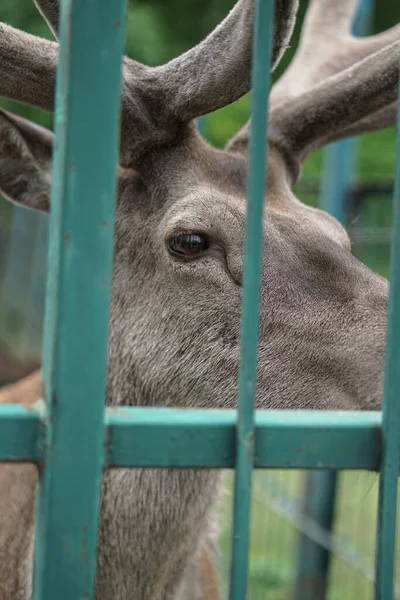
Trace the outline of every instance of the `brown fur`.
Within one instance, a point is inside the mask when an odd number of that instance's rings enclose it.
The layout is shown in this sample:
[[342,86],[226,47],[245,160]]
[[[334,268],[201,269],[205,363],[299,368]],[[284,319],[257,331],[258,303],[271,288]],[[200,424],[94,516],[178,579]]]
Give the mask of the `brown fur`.
[[[249,132],[246,126],[222,152],[211,147],[198,135],[192,119],[238,99],[250,89],[253,0],[239,0],[222,24],[194,49],[161,67],[149,68],[125,58],[123,75],[121,148],[115,234],[113,290],[110,320],[107,405],[234,408],[236,404],[239,360]],[[379,409],[381,405],[386,334],[388,283],[352,256],[349,238],[341,225],[329,215],[300,203],[291,191],[305,156],[329,140],[393,125],[399,46],[397,30],[363,41],[361,53],[348,34],[356,0],[311,0],[301,48],[293,66],[271,94],[268,176],[264,230],[259,359],[256,399],[258,408]],[[217,589],[209,551],[216,543],[221,474],[208,470],[119,469],[105,473],[103,480],[95,600],[198,600]],[[13,202],[39,210],[50,211],[52,133],[5,112],[0,113],[0,191]],[[33,474],[23,467],[4,467],[8,478],[0,488],[0,559],[0,580],[8,600],[30,599],[33,528]],[[0,24],[0,94],[52,111],[58,46]],[[298,0],[277,0],[274,36],[274,67],[287,46],[295,19]],[[209,248],[192,260],[182,260],[168,252],[168,241],[175,232],[197,231],[208,238]],[[36,0],[55,34],[58,29],[58,0]],[[323,47],[315,48],[322,30]],[[338,38],[347,45],[344,54]]]
[[2,354],[0,349],[0,385],[9,384],[18,380],[26,377],[36,370],[40,368],[40,362],[33,360],[25,360],[21,361],[9,356],[8,353]]
[[214,558],[210,549],[203,549],[200,551],[199,558],[200,582],[202,591],[201,600],[221,600],[218,572],[214,564]]
[[[35,505],[34,501],[37,478],[37,467],[33,465],[24,465],[0,464],[0,599],[5,600],[19,600],[19,577],[13,577],[10,585],[9,573],[18,574],[20,567],[20,553],[29,551],[29,537],[28,533],[32,528]],[[0,404],[20,404],[29,409],[42,396],[42,374],[40,370],[35,372],[16,384],[9,385],[0,390]]]
[[31,408],[32,406],[43,394],[42,371],[38,370],[28,376],[16,384],[10,384],[0,389],[0,404],[21,404],[27,408]]

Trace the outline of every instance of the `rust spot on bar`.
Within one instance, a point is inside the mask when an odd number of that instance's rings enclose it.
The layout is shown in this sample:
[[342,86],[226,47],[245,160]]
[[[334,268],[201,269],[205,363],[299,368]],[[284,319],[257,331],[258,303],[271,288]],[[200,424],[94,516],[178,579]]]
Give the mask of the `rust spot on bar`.
[[113,414],[122,418],[130,420],[130,412],[125,409],[117,407],[112,407],[112,408],[109,412],[109,414]]
[[245,436],[243,439],[243,444],[244,442],[245,448],[247,453],[251,453],[253,451],[254,445],[255,435],[254,430],[249,436]]
[[107,464],[106,468],[109,469],[118,469],[116,468],[120,469],[121,467],[118,463],[110,462],[111,463]]
[[71,239],[71,234],[68,232],[66,232],[64,236],[64,239],[67,247],[71,246],[70,245]]

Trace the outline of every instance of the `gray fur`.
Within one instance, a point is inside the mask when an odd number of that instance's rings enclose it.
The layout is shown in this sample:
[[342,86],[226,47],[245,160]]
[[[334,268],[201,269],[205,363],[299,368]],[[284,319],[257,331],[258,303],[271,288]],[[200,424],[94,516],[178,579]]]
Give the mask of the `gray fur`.
[[[237,98],[249,89],[252,1],[240,0],[223,24],[193,51],[154,71],[125,59],[121,166],[118,182],[113,289],[110,325],[107,403],[111,405],[202,407],[232,408],[236,404],[243,269],[243,247],[245,227],[248,127],[237,136],[227,151],[214,150],[199,136],[190,120]],[[292,153],[293,143],[283,136],[270,140],[264,237],[259,367],[256,399],[258,408],[377,409],[381,406],[388,284],[351,255],[349,237],[334,218],[299,203],[291,189],[302,155]],[[216,600],[219,594],[205,594],[200,558],[215,547],[217,532],[217,508],[221,487],[220,474],[210,471],[117,470],[104,475],[98,557],[97,600]],[[19,191],[18,178],[25,177],[29,190],[47,190],[50,173],[49,136],[26,122],[6,114],[0,117],[0,188],[15,202],[37,208],[37,195]],[[7,70],[0,61],[0,93],[51,109],[52,68],[58,46],[0,26],[0,55],[7,58]],[[0,535],[0,557],[14,527],[19,532],[10,562],[0,562],[0,581],[7,599],[29,600],[34,478],[26,472],[21,481],[27,490],[10,498],[19,467],[11,467],[5,474],[0,493],[0,512],[12,502],[16,511],[4,518]],[[210,250],[198,259],[183,263],[169,254],[165,240],[175,229],[201,231],[210,238]],[[367,105],[374,113],[387,105],[368,104],[365,76],[354,82],[349,96],[332,87],[329,101],[334,111],[341,115],[357,89],[359,112],[349,108],[355,126],[368,116]],[[297,2],[278,1],[274,48],[276,60],[288,42]],[[316,95],[306,119],[315,141],[326,128]],[[392,76],[371,59],[367,80],[377,88]],[[57,32],[57,2],[40,2],[41,11]],[[277,105],[271,119],[272,131],[285,132]],[[28,55],[27,40],[34,52],[25,74],[22,58]],[[46,78],[42,97],[36,78]],[[384,97],[393,104],[385,82]],[[329,6],[332,0],[319,0]]]

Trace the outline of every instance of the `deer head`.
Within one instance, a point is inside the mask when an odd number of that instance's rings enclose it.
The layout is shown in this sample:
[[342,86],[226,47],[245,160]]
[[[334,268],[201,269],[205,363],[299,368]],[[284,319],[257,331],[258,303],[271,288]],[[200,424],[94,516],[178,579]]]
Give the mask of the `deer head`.
[[[108,403],[115,404],[168,405],[195,407],[234,407],[236,398],[239,355],[249,127],[245,127],[222,152],[211,147],[197,134],[194,119],[237,100],[250,90],[251,59],[254,1],[239,0],[225,20],[198,46],[161,67],[149,68],[125,57],[123,65],[122,120],[109,355]],[[388,283],[352,256],[349,239],[343,227],[327,214],[299,203],[292,191],[305,158],[329,142],[395,125],[400,52],[400,27],[376,36],[357,40],[349,34],[357,0],[311,0],[298,53],[285,75],[273,88],[270,103],[270,135],[265,219],[259,367],[257,394],[257,407],[306,408],[378,409],[381,401]],[[50,209],[52,134],[18,117],[2,112],[0,116],[0,189],[7,198],[26,207],[46,211]],[[58,45],[0,24],[0,95],[53,111]],[[292,33],[298,0],[277,0],[273,48],[273,68],[277,65]],[[55,35],[58,29],[58,0],[35,0]]]

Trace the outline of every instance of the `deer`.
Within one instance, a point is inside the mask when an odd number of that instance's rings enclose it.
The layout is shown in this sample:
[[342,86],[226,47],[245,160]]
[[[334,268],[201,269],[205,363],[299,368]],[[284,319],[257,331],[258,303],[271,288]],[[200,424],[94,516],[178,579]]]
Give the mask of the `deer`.
[[[110,321],[106,405],[235,409],[240,352],[240,330],[250,122],[222,150],[212,147],[197,131],[196,119],[239,100],[251,90],[252,39],[255,7],[253,0],[238,0],[224,20],[197,46],[162,66],[148,67],[124,56],[122,68],[121,127],[117,190],[113,282]],[[301,203],[292,191],[305,160],[318,149],[334,141],[395,126],[400,57],[400,27],[358,40],[350,32],[358,0],[310,0],[296,55],[284,74],[272,88],[269,106],[268,164],[266,182],[256,407],[260,409],[381,410],[389,283],[353,256],[349,238],[343,226],[329,214]],[[221,596],[217,568],[220,499],[223,489],[223,473],[217,470],[116,469],[105,472],[102,480],[95,600],[218,600]],[[2,464],[0,470],[0,595],[3,600],[31,599],[37,473],[34,465]],[[3,109],[0,114],[0,191],[5,198],[28,209],[50,212],[53,133]],[[0,24],[0,96],[53,112],[58,44]],[[271,71],[275,70],[290,41],[297,15],[298,0],[276,0]],[[1,402],[32,403],[41,393],[40,372],[2,392]],[[57,40],[59,21],[59,0],[34,0]]]

